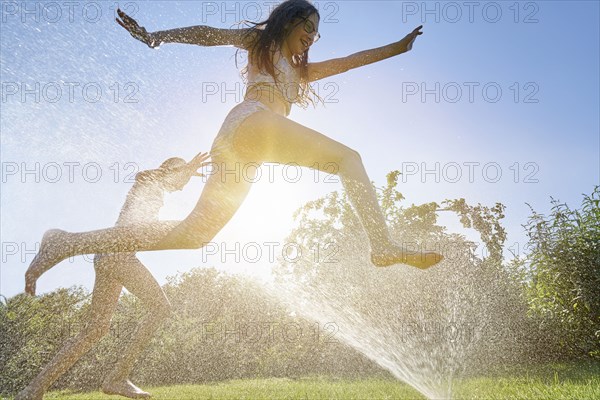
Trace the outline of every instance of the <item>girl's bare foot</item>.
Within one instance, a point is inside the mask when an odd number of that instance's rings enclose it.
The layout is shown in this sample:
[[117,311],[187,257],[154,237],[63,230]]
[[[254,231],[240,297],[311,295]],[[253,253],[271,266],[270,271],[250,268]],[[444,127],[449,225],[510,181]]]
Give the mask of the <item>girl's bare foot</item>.
[[397,263],[406,264],[421,269],[426,269],[440,262],[444,258],[441,254],[431,251],[411,251],[397,245],[394,245],[384,250],[371,252],[371,262],[378,267],[387,267]]
[[105,382],[102,386],[102,392],[109,395],[118,395],[123,396],[129,398],[147,398],[151,397],[151,394],[142,390],[136,386],[128,380],[124,380],[119,382]]
[[59,262],[68,257],[68,252],[66,246],[65,237],[68,233],[58,229],[54,229],[46,232],[43,237],[41,242],[40,249],[31,263],[25,274],[25,292],[31,295],[35,295],[37,279],[45,272]]

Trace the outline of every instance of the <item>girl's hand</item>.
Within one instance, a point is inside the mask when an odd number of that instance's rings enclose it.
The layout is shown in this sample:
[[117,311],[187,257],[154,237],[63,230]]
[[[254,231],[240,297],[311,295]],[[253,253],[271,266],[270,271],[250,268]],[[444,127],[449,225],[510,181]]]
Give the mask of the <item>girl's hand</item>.
[[420,31],[422,29],[423,25],[421,25],[416,28],[410,33],[402,39],[406,44],[406,51],[410,51],[415,40],[418,35],[422,35],[424,33]]
[[156,48],[159,44],[152,33],[148,33],[145,28],[140,26],[134,19],[125,14],[122,10],[118,9],[117,11],[120,18],[116,18],[116,22],[129,32],[134,38],[146,44],[151,48]]
[[211,162],[205,162],[209,157],[210,159],[210,155],[207,151],[203,153],[201,152],[192,159],[187,165],[190,170],[191,170],[192,174],[192,175],[205,177],[205,175],[196,171],[200,169],[207,165],[211,164]]

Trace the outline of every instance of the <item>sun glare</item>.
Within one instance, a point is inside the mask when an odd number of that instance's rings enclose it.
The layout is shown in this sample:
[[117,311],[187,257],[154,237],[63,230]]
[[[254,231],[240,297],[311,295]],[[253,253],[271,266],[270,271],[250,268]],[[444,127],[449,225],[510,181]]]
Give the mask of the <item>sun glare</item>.
[[271,182],[266,179],[254,183],[244,203],[239,211],[239,217],[238,221],[245,226],[239,226],[242,232],[247,232],[250,237],[268,241],[281,240],[289,233],[292,227],[292,215],[295,209],[301,205],[298,200],[300,193],[296,189],[296,185],[286,182],[281,179],[277,179]]
[[[270,279],[271,269],[283,257],[293,256],[296,243],[287,243],[286,238],[291,232],[294,226],[293,213],[309,201],[317,199],[332,191],[341,189],[341,184],[332,181],[330,176],[321,174],[311,169],[277,164],[262,164],[261,175],[255,179],[246,198],[234,216],[212,240],[210,244],[199,250],[194,256],[182,254],[182,264],[213,266],[229,273],[244,273],[263,279]],[[160,216],[161,220],[179,220],[185,218],[196,204],[198,196],[204,184],[200,178],[192,181],[184,191],[167,195]],[[318,183],[324,181],[334,183],[328,184]],[[183,257],[189,261],[183,263]]]

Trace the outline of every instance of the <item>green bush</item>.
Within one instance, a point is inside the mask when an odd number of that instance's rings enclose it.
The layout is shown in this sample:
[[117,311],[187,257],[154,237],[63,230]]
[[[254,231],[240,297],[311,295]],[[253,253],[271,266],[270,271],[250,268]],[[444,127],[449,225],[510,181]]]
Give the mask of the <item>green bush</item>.
[[529,239],[528,247],[530,252],[526,259],[528,268],[527,281],[528,298],[532,314],[539,319],[547,334],[556,341],[561,355],[571,357],[592,356],[600,359],[600,186],[596,186],[591,195],[584,195],[581,209],[571,209],[565,204],[553,199],[550,215],[546,216],[536,213],[532,208],[532,214],[525,226]]
[[73,334],[73,328],[80,325],[87,298],[85,291],[79,288],[59,289],[53,292],[37,298],[24,295],[18,295],[11,298],[0,306],[0,395],[9,393],[13,393],[31,380],[43,365],[47,363],[61,344]]
[[[159,330],[148,347],[140,357],[133,372],[132,379],[140,385],[164,385],[207,382],[234,379],[268,377],[299,377],[319,375],[347,377],[359,370],[370,376],[380,375],[382,371],[361,355],[335,341],[328,341],[320,326],[317,331],[313,322],[292,315],[280,304],[274,301],[255,283],[208,268],[197,269],[170,279],[164,288],[172,304],[174,313]],[[67,340],[80,332],[86,321],[92,297],[79,287],[59,290],[37,297],[18,295],[0,304],[0,395],[11,395],[23,388],[59,350]],[[54,384],[53,389],[89,390],[98,388],[131,337],[144,314],[149,311],[131,294],[123,294],[112,321],[110,333]],[[292,334],[285,336],[284,327],[289,327]]]

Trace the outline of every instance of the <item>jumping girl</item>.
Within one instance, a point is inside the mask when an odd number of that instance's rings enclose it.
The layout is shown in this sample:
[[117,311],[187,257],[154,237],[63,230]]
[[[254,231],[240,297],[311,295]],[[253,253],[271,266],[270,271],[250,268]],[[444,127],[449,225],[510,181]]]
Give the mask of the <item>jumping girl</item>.
[[[89,321],[78,335],[69,340],[28,386],[16,396],[14,400],[41,400],[46,390],[105,335],[109,332],[111,319],[115,311],[123,287],[140,299],[147,310],[147,315],[139,325],[131,342],[122,352],[110,375],[105,379],[102,388],[103,393],[120,395],[132,398],[143,398],[151,396],[127,380],[137,358],[149,342],[156,330],[170,313],[171,306],[163,290],[147,268],[141,263],[134,253],[120,253],[118,254],[99,254],[94,257],[95,280],[89,317]],[[199,153],[189,164],[180,158],[171,158],[162,163],[158,169],[142,171],[136,175],[136,180],[128,194],[116,224],[117,226],[156,221],[162,206],[165,192],[181,191],[193,176],[204,176],[196,172],[208,157],[207,153]]]
[[[244,71],[247,78],[247,89],[244,101],[233,108],[226,118],[211,148],[211,160],[224,171],[233,171],[241,164],[259,165],[266,162],[295,163],[303,167],[336,165],[344,187],[369,238],[372,263],[379,268],[401,263],[424,269],[437,263],[444,257],[433,251],[409,251],[392,240],[375,193],[358,152],[318,132],[288,119],[292,103],[304,105],[312,98],[309,83],[410,51],[422,27],[418,27],[401,40],[382,47],[362,51],[349,56],[315,63],[308,62],[309,49],[317,41],[320,16],[316,8],[307,0],[287,0],[273,9],[267,20],[242,29],[219,29],[206,26],[196,26],[149,33],[119,9],[117,22],[135,38],[152,47],[165,43],[184,43],[205,46],[231,45],[248,52],[248,63]],[[243,177],[232,174],[212,174],[208,179],[195,208],[183,221],[165,221],[122,226],[82,233],[72,233],[60,230],[50,230],[44,235],[40,249],[26,273],[26,292],[34,294],[37,278],[56,263],[75,255],[88,254],[200,248],[213,239],[239,208],[249,191],[253,178],[247,176],[248,168]]]

